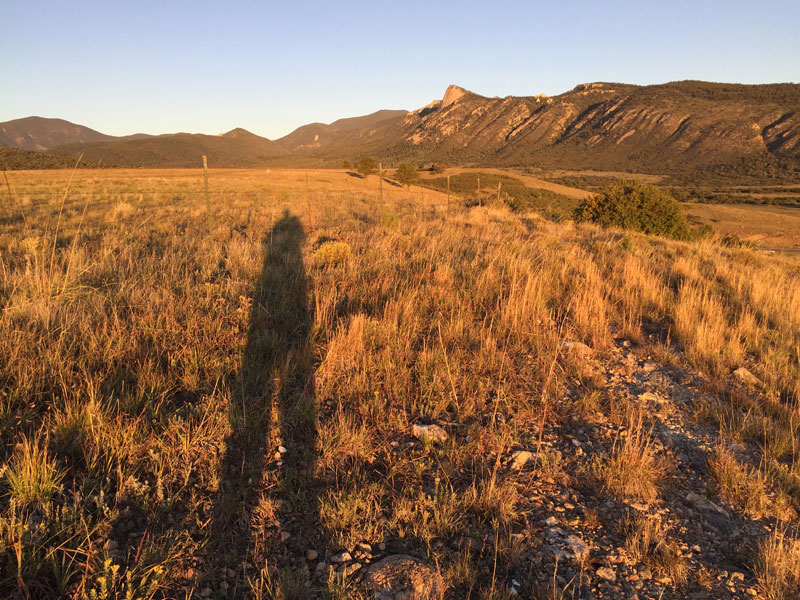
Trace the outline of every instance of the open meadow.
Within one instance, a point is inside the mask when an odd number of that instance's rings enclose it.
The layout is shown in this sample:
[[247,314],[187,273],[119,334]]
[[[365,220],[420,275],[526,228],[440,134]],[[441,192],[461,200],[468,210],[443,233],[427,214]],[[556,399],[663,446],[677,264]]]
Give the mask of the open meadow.
[[0,598],[374,598],[372,568],[386,557],[403,554],[418,558],[418,583],[446,598],[798,598],[800,586],[800,258],[720,245],[712,240],[690,243],[604,229],[496,205],[467,207],[455,194],[383,181],[345,171],[211,169],[206,197],[202,170],[85,170],[8,172],[0,231]]

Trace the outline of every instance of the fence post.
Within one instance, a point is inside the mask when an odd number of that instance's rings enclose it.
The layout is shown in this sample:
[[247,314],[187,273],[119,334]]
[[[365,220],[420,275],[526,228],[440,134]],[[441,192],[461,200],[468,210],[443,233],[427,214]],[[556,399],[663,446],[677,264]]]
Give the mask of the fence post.
[[207,156],[203,154],[204,183],[205,194],[207,213],[207,222],[210,228],[211,216],[211,211],[209,191],[208,180],[208,175]]
[[380,201],[382,205],[383,203],[383,196],[382,177],[383,179],[382,172],[382,163],[379,163],[379,179]]

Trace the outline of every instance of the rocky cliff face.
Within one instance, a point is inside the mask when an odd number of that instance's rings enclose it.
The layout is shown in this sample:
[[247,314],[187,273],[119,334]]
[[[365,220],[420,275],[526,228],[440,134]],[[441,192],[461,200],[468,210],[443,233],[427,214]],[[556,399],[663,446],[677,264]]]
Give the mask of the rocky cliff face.
[[588,168],[640,169],[658,172],[735,161],[744,157],[780,158],[800,162],[800,84],[782,84],[755,86],[686,82],[644,87],[621,84],[595,83],[582,85],[556,97],[543,96],[488,98],[451,85],[442,98],[404,116],[344,135],[324,150],[328,153],[353,154],[370,152],[396,159],[442,160],[508,165],[565,166]]

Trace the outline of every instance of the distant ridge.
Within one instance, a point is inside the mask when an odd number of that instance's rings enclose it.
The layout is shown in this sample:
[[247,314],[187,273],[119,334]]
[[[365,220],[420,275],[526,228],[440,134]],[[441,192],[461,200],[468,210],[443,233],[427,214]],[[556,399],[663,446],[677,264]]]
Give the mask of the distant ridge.
[[0,123],[0,146],[30,150],[45,151],[64,144],[110,141],[122,141],[150,137],[145,134],[136,134],[129,136],[117,137],[104,134],[90,128],[61,119],[33,116]]
[[368,115],[357,117],[339,119],[329,124],[315,123],[302,126],[282,138],[275,141],[288,151],[295,151],[322,147],[334,144],[347,133],[395,121],[409,113],[404,110],[380,110]]
[[562,95],[490,98],[450,85],[442,98],[404,116],[338,136],[330,144],[297,148],[297,154],[333,161],[369,154],[388,162],[442,160],[456,164],[495,166],[527,166],[670,173],[683,173],[712,168],[722,173],[795,173],[800,177],[800,84],[747,85],[684,81],[648,86],[600,82],[581,84]]
[[[602,82],[581,84],[560,95],[485,97],[453,84],[442,97],[415,111],[381,110],[368,115],[305,125],[274,142],[239,128],[218,136],[187,133],[116,138],[62,120],[33,117],[0,124],[0,145],[22,148],[48,148],[54,156],[74,159],[82,152],[86,163],[101,161],[108,166],[196,166],[204,153],[213,166],[250,167],[269,165],[294,166],[335,166],[370,155],[391,166],[403,161],[422,163],[440,161],[461,165],[585,169],[726,178],[800,179],[800,85],[793,83],[754,85],[681,81],[649,86]],[[15,155],[15,165],[25,158]]]
[[75,158],[81,154],[85,163],[92,164],[101,161],[106,166],[131,167],[195,167],[200,165],[203,155],[207,156],[210,165],[217,167],[253,167],[262,166],[277,158],[284,156],[288,152],[273,141],[263,138],[241,128],[237,128],[219,136],[182,133],[119,141],[64,145],[55,148],[50,152],[57,156]]

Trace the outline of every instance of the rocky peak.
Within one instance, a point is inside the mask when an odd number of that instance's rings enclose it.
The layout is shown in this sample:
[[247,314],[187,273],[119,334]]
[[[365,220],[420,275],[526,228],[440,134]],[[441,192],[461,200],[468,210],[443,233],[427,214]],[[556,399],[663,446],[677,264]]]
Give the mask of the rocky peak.
[[450,85],[447,89],[442,100],[442,107],[445,108],[453,104],[463,96],[467,93],[467,90],[455,85]]

